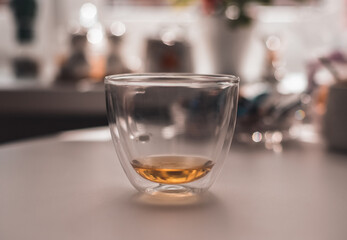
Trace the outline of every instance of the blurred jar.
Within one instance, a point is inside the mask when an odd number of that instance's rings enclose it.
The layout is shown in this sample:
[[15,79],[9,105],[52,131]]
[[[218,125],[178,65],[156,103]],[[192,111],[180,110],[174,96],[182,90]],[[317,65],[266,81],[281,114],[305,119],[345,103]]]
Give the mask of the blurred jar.
[[184,35],[185,29],[182,29],[180,26],[176,25],[175,26],[163,28],[159,31],[157,36],[153,37],[149,37],[147,40],[146,55],[146,64],[145,68],[147,72],[192,72],[193,70],[192,58],[191,51],[191,47],[188,41],[186,40]]
[[323,131],[325,139],[329,147],[333,149],[343,150],[347,150],[347,109],[344,104],[347,100],[347,81],[343,81],[330,86],[327,100],[326,111],[324,118]]

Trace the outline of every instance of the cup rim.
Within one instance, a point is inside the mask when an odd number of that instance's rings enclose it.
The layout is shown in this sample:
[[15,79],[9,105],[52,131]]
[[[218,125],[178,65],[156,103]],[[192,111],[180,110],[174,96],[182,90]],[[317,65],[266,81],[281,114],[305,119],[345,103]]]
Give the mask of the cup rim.
[[104,79],[104,84],[126,85],[149,84],[160,85],[193,84],[217,84],[237,84],[240,82],[240,78],[236,76],[232,75],[222,74],[210,74],[188,73],[132,73],[128,74],[119,74],[106,76]]

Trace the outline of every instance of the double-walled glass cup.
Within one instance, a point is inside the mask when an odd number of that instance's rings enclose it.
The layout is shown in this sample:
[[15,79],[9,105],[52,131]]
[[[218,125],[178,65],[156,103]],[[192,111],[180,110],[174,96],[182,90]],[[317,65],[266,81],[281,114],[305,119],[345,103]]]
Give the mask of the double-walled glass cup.
[[211,186],[220,171],[230,147],[235,125],[236,117],[239,79],[235,76],[225,75],[216,75],[161,73],[159,74],[131,74],[107,76],[105,80],[107,110],[110,129],[117,154],[121,164],[127,176],[134,187],[140,191],[152,194],[159,193],[184,193],[193,194],[203,192]]

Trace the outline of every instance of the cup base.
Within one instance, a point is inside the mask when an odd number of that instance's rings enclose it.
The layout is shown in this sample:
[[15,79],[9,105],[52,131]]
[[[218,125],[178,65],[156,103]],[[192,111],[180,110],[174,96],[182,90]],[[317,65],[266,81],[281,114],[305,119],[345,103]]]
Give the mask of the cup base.
[[159,196],[159,195],[163,196],[182,197],[192,196],[196,194],[193,189],[185,186],[179,185],[169,185],[159,184],[159,185],[153,188],[149,188],[144,191],[148,194],[155,196]]
[[174,185],[167,185],[161,184],[152,188],[147,188],[143,193],[145,194],[140,194],[137,201],[143,204],[153,205],[160,206],[185,206],[192,205],[201,204],[205,202],[206,198],[202,197],[205,195],[199,194],[204,191],[198,191],[198,189],[192,188],[186,186]]

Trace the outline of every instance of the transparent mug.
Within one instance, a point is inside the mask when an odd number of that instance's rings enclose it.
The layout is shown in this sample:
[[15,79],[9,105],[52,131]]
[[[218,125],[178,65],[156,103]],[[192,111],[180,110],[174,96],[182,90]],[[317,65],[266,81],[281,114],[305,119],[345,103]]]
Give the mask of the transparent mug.
[[108,76],[105,79],[105,85],[108,120],[116,152],[123,168],[128,178],[134,187],[140,191],[151,194],[162,193],[197,194],[205,191],[211,186],[220,171],[231,144],[236,121],[239,78],[231,75],[214,75],[162,73],[158,74],[128,74]]

